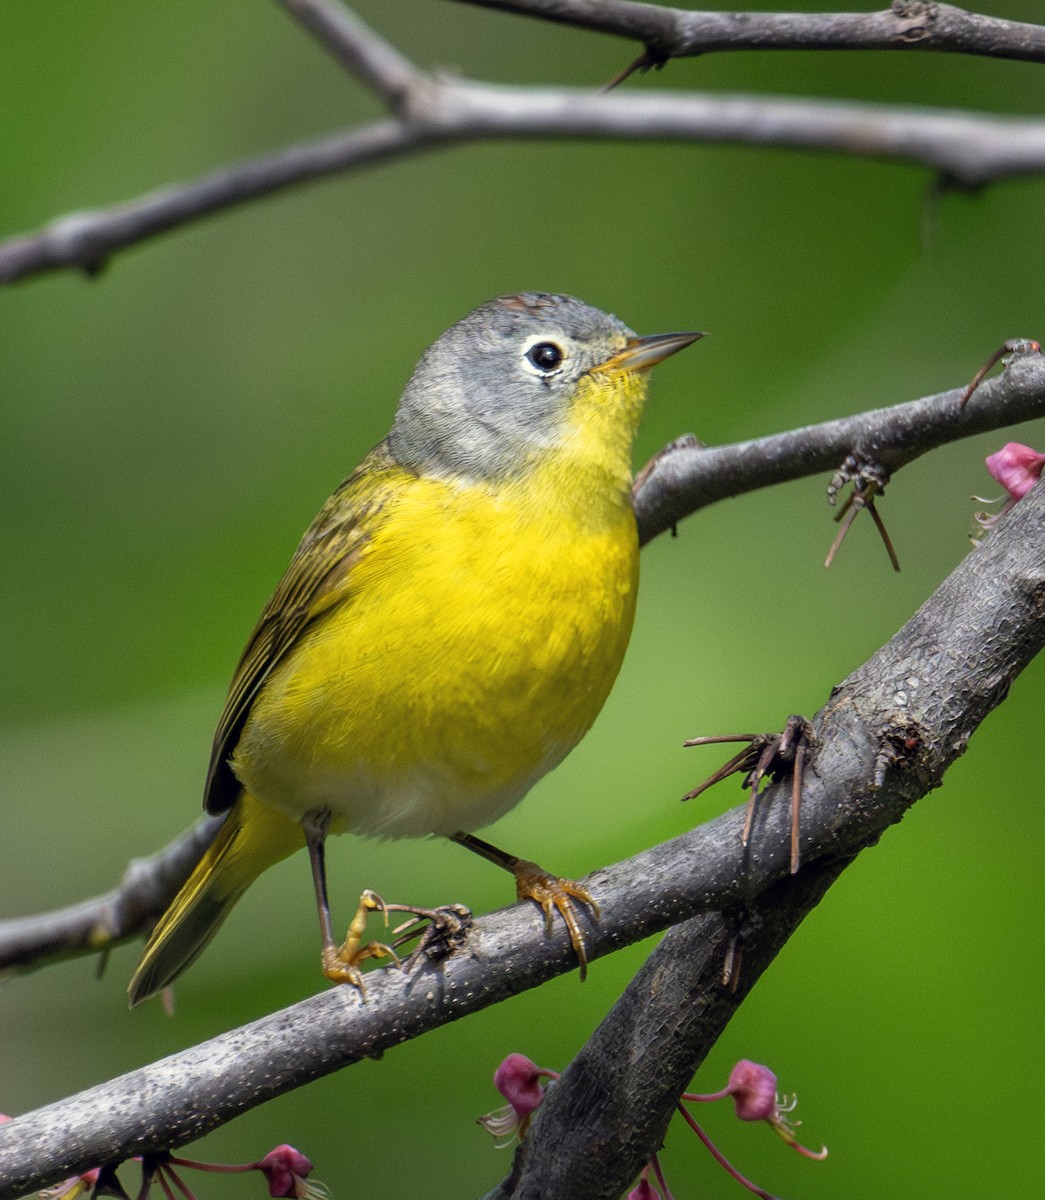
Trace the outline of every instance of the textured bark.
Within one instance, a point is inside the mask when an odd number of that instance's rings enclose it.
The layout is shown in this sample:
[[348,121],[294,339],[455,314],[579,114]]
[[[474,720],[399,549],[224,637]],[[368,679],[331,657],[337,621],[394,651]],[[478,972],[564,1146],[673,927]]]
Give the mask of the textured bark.
[[[939,785],[947,768],[964,750],[978,723],[1003,700],[1013,679],[1045,644],[1045,485],[1039,484],[1029,504],[1016,507],[1003,530],[970,556],[882,649],[838,686],[813,724],[819,748],[803,796],[802,821],[813,843],[803,847],[803,870],[750,896],[741,908],[693,918],[671,930],[547,1097],[519,1149],[510,1175],[486,1200],[530,1200],[565,1195],[574,1200],[617,1200],[661,1144],[677,1098],[721,1033],[736,1008],[794,930],[860,849],[870,845],[920,797]],[[783,854],[786,803],[782,794],[773,805],[759,805],[766,819],[753,835],[754,862],[767,842]],[[721,976],[726,946],[737,935],[744,950],[737,993],[725,989]]]
[[[1013,679],[1045,643],[1045,486],[1039,484],[953,573],[893,639],[839,686],[814,721],[816,751],[802,797],[802,872],[788,877],[789,805],[778,784],[763,795],[748,850],[739,845],[744,812],[737,809],[681,837],[589,876],[586,882],[603,906],[603,918],[587,932],[593,959],[674,923],[707,914],[667,940],[582,1055],[577,1071],[567,1071],[528,1137],[505,1196],[568,1195],[577,1199],[620,1195],[640,1162],[657,1148],[679,1077],[689,1077],[754,981],[837,872],[940,781],[983,717],[1003,699]],[[545,936],[541,918],[526,904],[478,920],[461,951],[439,964],[423,964],[408,978],[390,970],[370,975],[365,1005],[351,989],[339,988],[0,1127],[0,1200],[19,1196],[96,1165],[183,1144],[270,1098],[574,968],[566,931]],[[736,931],[744,938],[743,968],[739,996],[724,995],[718,973],[724,938]],[[593,1155],[587,1137],[605,1149],[614,1139],[596,1129],[598,1111],[637,1122],[616,1155],[604,1161]],[[679,1018],[679,995],[694,1012]]]

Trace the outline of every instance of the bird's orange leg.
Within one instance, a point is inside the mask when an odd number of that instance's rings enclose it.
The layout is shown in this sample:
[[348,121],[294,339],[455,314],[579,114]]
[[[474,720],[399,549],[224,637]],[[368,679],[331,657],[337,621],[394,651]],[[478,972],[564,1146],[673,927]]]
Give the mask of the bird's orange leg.
[[516,880],[517,895],[520,900],[529,899],[538,904],[544,913],[547,932],[551,933],[555,912],[562,916],[579,962],[579,976],[584,981],[587,971],[587,957],[584,940],[578,919],[578,907],[574,901],[588,908],[596,921],[602,914],[596,900],[586,888],[576,882],[558,877],[546,871],[535,863],[509,854],[470,834],[459,832],[451,835],[450,840],[476,853],[513,874]]

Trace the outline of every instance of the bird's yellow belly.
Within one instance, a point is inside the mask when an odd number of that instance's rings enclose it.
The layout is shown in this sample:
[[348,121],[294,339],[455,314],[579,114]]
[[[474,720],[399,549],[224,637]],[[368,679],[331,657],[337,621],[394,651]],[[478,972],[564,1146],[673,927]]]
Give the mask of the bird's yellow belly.
[[333,830],[386,836],[417,836],[477,829],[501,816],[572,749],[594,721],[615,679],[630,635],[637,589],[637,538],[631,509],[619,504],[594,528],[566,531],[571,522],[514,513],[511,496],[491,499],[480,488],[468,504],[457,493],[450,508],[433,505],[431,494],[406,497],[352,570],[353,596],[313,625],[267,679],[239,740],[232,766],[241,782],[258,799],[299,818],[309,811],[330,810]]

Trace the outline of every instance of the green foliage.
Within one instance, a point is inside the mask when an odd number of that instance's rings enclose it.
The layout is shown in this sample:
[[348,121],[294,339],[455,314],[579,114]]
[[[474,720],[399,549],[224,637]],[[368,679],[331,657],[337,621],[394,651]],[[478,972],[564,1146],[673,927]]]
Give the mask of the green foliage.
[[[3,548],[0,786],[5,813],[0,912],[30,912],[107,889],[132,856],[149,852],[193,819],[223,685],[257,613],[316,507],[387,425],[418,352],[448,324],[489,295],[526,288],[567,291],[617,313],[640,332],[706,327],[713,336],[657,373],[641,452],[691,428],[709,443],[745,438],[962,384],[1005,337],[1042,335],[1045,289],[1037,250],[1045,182],[1020,182],[943,198],[922,244],[926,173],[912,168],[750,149],[535,142],[470,146],[323,183],[208,220],[120,255],[97,280],[56,274],[0,292],[0,505]],[[696,1083],[712,1091],[741,1055],[769,1063],[800,1102],[806,1140],[831,1146],[826,1165],[804,1163],[760,1129],[707,1115],[722,1148],[765,1186],[788,1196],[981,1195],[1029,1191],[1040,1133],[1041,827],[1025,765],[1040,743],[1045,674],[1039,664],[1020,680],[945,783],[845,876],[760,985]],[[994,494],[981,460],[1004,436],[956,445],[904,470],[880,506],[905,568],[894,578],[871,529],[857,526],[830,573],[819,565],[833,535],[821,479],[712,508],[646,550],[639,622],[620,683],[596,729],[575,755],[494,831],[497,842],[569,874],[630,854],[742,799],[730,784],[685,807],[676,798],[711,770],[713,751],[680,749],[684,736],[778,726],[789,711],[815,711],[835,683],[894,631],[967,551],[973,493]],[[375,104],[272,5],[54,1],[5,7],[0,42],[0,230],[11,234],[375,114]],[[336,1195],[468,1197],[493,1184],[510,1163],[471,1121],[498,1103],[488,1076],[510,1049],[557,1069],[568,1061],[641,961],[642,947],[596,964],[584,988],[570,977],[268,1106],[195,1147],[200,1156],[245,1161],[286,1140],[305,1150]],[[83,961],[7,983],[0,995],[6,1046],[0,1110],[22,1112],[304,996],[321,985],[307,867],[301,858],[268,873],[179,988],[177,1017],[123,1007],[134,949],[117,952],[100,984]],[[832,95],[1032,113],[1040,104],[1040,67],[950,56],[765,54],[687,60],[625,85]],[[635,53],[628,44],[451,4],[370,2],[357,8],[419,62],[489,79],[597,85]],[[346,920],[363,885],[399,901],[465,901],[479,911],[510,900],[505,877],[448,844],[363,844],[347,837],[331,849],[332,891]],[[677,1196],[739,1195],[696,1146],[673,1131],[663,1158]],[[204,1197],[248,1195],[246,1180],[205,1180]],[[1003,15],[1040,20],[1035,4],[1011,2]],[[1042,427],[1013,433],[1042,445]]]

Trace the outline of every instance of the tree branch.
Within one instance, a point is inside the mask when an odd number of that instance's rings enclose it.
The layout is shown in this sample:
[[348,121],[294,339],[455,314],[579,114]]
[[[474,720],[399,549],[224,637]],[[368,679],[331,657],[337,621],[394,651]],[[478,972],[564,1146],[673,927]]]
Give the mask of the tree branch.
[[[569,1195],[572,1200],[617,1200],[663,1142],[676,1101],[762,973],[852,859],[825,859],[769,888],[748,913],[706,913],[671,928],[601,1024],[548,1094],[517,1152],[510,1174],[484,1200],[542,1200],[546,1196]],[[743,944],[742,970],[735,991],[723,985],[723,964],[741,937]]]
[[406,95],[420,86],[422,75],[409,60],[344,6],[331,0],[277,0],[280,4],[318,39],[350,73],[376,93],[394,110]]
[[[740,846],[741,808],[667,843],[591,875],[587,881],[603,908],[602,920],[587,932],[592,960],[697,913],[752,913],[767,933],[754,932],[746,944],[744,966],[748,987],[817,892],[817,882],[880,836],[921,795],[937,785],[978,725],[1045,641],[1045,538],[1045,485],[1039,485],[954,572],[902,630],[864,666],[837,688],[815,722],[817,750],[803,798],[803,868],[797,883],[773,890],[789,874],[788,803],[771,789],[762,799],[748,851]],[[350,988],[335,988],[252,1024],[0,1127],[0,1200],[7,1200],[100,1164],[183,1144],[268,1099],[574,968],[566,930],[547,935],[531,905],[518,905],[476,921],[462,949],[440,964],[422,963],[409,977],[385,970],[369,975],[366,1004]],[[553,1186],[541,1195],[609,1196],[645,1150],[660,1117],[643,1120],[611,1169],[594,1155],[588,1182],[575,1154],[569,1192]],[[703,1052],[736,1005],[716,992],[701,1033],[688,1033],[690,1058]],[[599,1070],[618,1087],[629,1087],[622,1061]],[[563,1143],[579,1134],[573,1126],[556,1130]],[[710,987],[711,966],[705,963],[702,987]]]
[[164,911],[200,859],[225,818],[204,816],[155,855],[130,862],[118,887],[101,896],[46,913],[0,921],[0,976],[20,973],[69,958],[105,952],[148,928]]
[[823,151],[920,165],[967,187],[1045,171],[1045,122],[875,104],[834,103],[773,98],[648,92],[604,95],[576,89],[531,89],[427,79],[423,100],[412,92],[408,118],[381,120],[345,133],[302,144],[215,171],[191,183],[169,187],[110,208],[69,214],[37,232],[0,242],[0,283],[11,283],[46,271],[73,267],[97,273],[114,253],[148,238],[234,206],[331,175],[462,142],[498,139],[570,138],[720,143]]
[[660,60],[731,50],[911,50],[970,54],[1045,63],[1045,27],[983,15],[928,0],[897,0],[890,9],[875,13],[835,13],[700,12],[624,0],[460,0],[473,6],[495,9],[640,41]]
[[[969,187],[1045,171],[1045,121],[923,108],[754,96],[649,91],[606,95],[578,89],[508,87],[439,77],[423,72],[344,8],[326,0],[280,0],[283,5],[394,111],[394,117],[225,167],[186,184],[170,186],[107,209],[67,214],[37,232],[0,242],[0,283],[11,283],[49,270],[76,268],[95,274],[121,249],[228,208],[314,180],[462,142],[498,139],[573,138],[770,146],[917,164],[933,171],[952,184]],[[597,29],[603,16],[631,29],[633,19],[672,23],[678,13],[648,5],[598,4],[569,0],[541,5],[535,0],[525,11],[547,17],[554,10]],[[1013,38],[1036,57],[1045,29],[967,15],[986,45],[1009,47]],[[730,21],[750,33],[772,15],[690,14],[696,17]],[[857,22],[863,18],[835,17],[827,20]],[[1001,27],[993,41],[986,36],[995,25]],[[785,14],[777,21],[805,20]]]
[[[812,816],[817,828],[799,874],[753,891],[739,912],[701,915],[670,931],[547,1097],[518,1152],[510,1175],[486,1200],[531,1200],[568,1194],[572,1200],[616,1200],[661,1144],[678,1096],[722,1032],[737,1007],[795,929],[861,847],[870,845],[920,796],[935,787],[985,715],[1004,698],[1014,678],[1045,642],[1045,482],[1033,492],[1033,507],[1016,506],[1001,538],[992,537],[960,565],[918,612],[880,651],[836,688],[813,724],[819,750],[803,792],[802,825]],[[767,844],[779,855],[786,840],[787,781],[759,800],[763,828],[753,833],[751,864],[757,864]],[[722,965],[726,947],[739,935],[743,951],[740,983],[735,994],[722,985]],[[700,873],[706,860],[702,854],[691,868]]]
[[59,218],[38,233],[14,237],[0,243],[0,283],[11,283],[46,271],[74,267],[93,275],[102,269],[115,252],[208,215],[307,182],[373,162],[393,159],[422,147],[419,133],[394,120],[381,120],[341,135],[300,144],[215,171],[189,184],[171,186],[106,209],[73,213]]
[[679,520],[719,500],[766,486],[837,469],[845,457],[853,452],[866,454],[891,474],[933,448],[970,435],[1045,416],[1045,355],[1033,350],[1013,357],[1005,373],[978,388],[966,405],[962,406],[963,389],[956,389],[884,409],[878,409],[780,434],[722,447],[704,447],[680,439],[656,456],[640,475],[634,503],[643,544],[677,524]]
[[[835,470],[850,453],[867,454],[891,475],[929,450],[958,439],[1045,416],[1045,354],[1031,350],[1012,357],[1003,374],[979,387],[966,405],[961,404],[962,389],[745,442],[714,448],[680,439],[655,456],[640,474],[633,499],[643,545],[673,527],[682,519],[715,502],[778,483]],[[203,819],[151,858],[131,863],[118,889],[57,911],[0,921],[0,974],[28,971],[62,959],[104,951],[143,932],[163,913],[216,831],[220,820]]]

